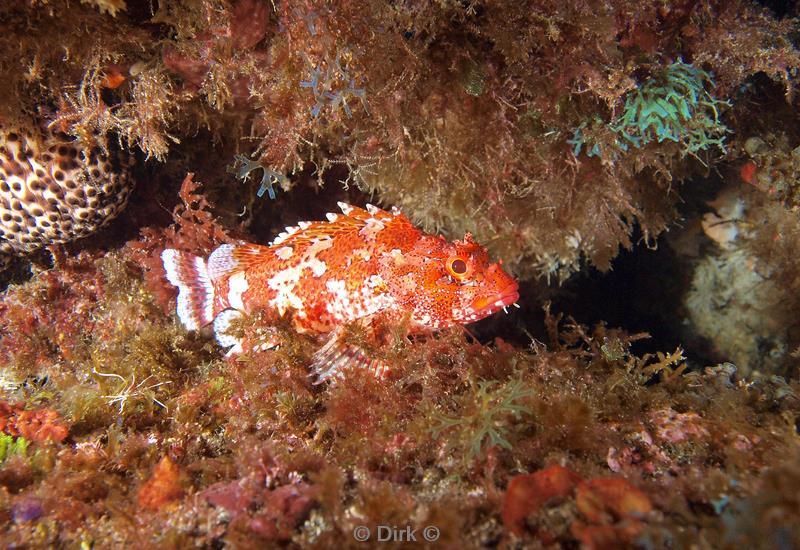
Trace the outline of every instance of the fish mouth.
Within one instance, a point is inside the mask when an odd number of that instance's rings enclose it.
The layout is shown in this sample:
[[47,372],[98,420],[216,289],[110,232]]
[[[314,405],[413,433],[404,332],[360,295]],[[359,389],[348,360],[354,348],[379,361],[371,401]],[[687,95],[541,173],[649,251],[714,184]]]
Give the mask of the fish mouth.
[[519,300],[518,285],[516,282],[512,282],[497,293],[479,298],[473,302],[472,309],[482,315],[486,316],[515,303]]

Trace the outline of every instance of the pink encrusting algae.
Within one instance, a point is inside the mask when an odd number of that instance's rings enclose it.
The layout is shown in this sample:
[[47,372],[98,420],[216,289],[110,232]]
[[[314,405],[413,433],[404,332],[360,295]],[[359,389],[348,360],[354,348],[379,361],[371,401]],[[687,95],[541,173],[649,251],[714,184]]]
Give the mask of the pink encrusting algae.
[[341,341],[339,328],[356,320],[368,329],[377,314],[398,320],[409,314],[411,332],[420,333],[475,322],[515,303],[519,298],[517,282],[503,270],[500,263],[491,263],[487,252],[467,234],[463,241],[448,243],[444,238],[426,234],[417,228],[397,209],[388,212],[369,204],[363,209],[339,202],[342,214],[329,213],[326,221],[301,223],[285,230],[269,246],[224,244],[213,251],[207,260],[175,249],[165,249],[162,258],[168,281],[179,288],[177,314],[187,329],[196,330],[213,322],[218,342],[232,353],[242,352],[242,340],[230,333],[231,322],[236,318],[262,309],[271,309],[282,315],[292,311],[294,329],[301,333],[332,333],[327,344],[318,352],[313,365],[321,380],[342,375],[342,367],[354,365],[366,366],[382,374],[388,367]]

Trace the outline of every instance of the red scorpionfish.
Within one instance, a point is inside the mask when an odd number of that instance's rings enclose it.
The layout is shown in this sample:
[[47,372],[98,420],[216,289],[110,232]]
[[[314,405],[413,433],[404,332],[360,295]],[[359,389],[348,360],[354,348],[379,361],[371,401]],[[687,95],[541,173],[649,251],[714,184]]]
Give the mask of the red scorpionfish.
[[187,329],[197,330],[213,322],[215,335],[220,345],[231,348],[228,354],[242,353],[242,341],[228,332],[232,321],[244,314],[271,308],[281,315],[292,309],[294,329],[302,333],[330,334],[328,342],[316,353],[312,367],[319,382],[341,376],[345,367],[358,366],[374,369],[377,375],[384,375],[388,366],[343,342],[343,325],[357,320],[368,327],[375,315],[409,316],[411,333],[427,332],[451,326],[474,322],[516,303],[519,297],[517,282],[501,268],[501,262],[491,264],[486,249],[474,242],[469,232],[462,241],[448,242],[442,237],[424,233],[396,208],[388,212],[368,204],[366,210],[339,202],[343,214],[327,214],[327,221],[299,223],[297,227],[289,227],[267,246],[252,244],[223,244],[213,251],[207,260],[175,249],[165,249],[161,255],[168,281],[179,289],[176,314]]

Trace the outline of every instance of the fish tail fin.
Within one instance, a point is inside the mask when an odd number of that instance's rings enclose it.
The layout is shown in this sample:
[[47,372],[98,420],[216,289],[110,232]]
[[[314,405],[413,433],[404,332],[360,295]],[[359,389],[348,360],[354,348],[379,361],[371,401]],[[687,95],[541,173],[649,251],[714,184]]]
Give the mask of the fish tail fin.
[[200,257],[173,249],[165,249],[160,256],[169,282],[179,289],[177,304],[177,315],[184,326],[189,330],[197,330],[213,321],[214,317],[214,287],[209,277],[206,262]]

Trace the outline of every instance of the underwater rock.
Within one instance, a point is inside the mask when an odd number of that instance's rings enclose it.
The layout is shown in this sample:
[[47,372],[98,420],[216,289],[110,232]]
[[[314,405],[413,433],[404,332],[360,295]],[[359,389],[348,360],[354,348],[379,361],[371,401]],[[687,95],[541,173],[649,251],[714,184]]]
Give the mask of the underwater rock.
[[715,245],[696,262],[690,289],[685,298],[687,325],[693,333],[707,339],[714,354],[735,364],[745,376],[756,370],[773,374],[784,374],[788,368],[789,354],[798,344],[798,328],[795,314],[797,303],[795,297],[800,275],[793,260],[800,251],[800,225],[795,214],[756,190],[735,186],[724,189],[710,205],[715,211],[704,214],[701,225],[705,234]]
[[580,476],[568,469],[558,465],[553,465],[534,473],[514,477],[509,484],[504,501],[502,514],[505,525],[513,532],[520,535],[525,531],[524,526],[525,518],[538,512],[546,504],[553,499],[564,498],[572,494],[580,480]]
[[88,150],[79,143],[60,133],[49,134],[42,141],[31,135],[0,126],[0,268],[11,256],[28,254],[43,247],[72,241],[92,234],[118,215],[126,205],[133,183],[128,174],[129,157],[119,152],[105,151],[98,147]]
[[790,139],[785,133],[771,133],[762,137],[752,136],[745,141],[743,147],[750,160],[744,163],[740,170],[742,180],[763,192],[773,200],[779,201],[790,210],[797,212],[800,208],[800,146],[793,148],[789,145]]
[[[131,185],[126,159],[91,150],[94,137],[117,136],[125,150],[142,149],[141,185],[110,239],[74,242],[52,270],[4,273],[0,309],[0,458],[0,548],[221,548],[378,546],[381,526],[395,538],[415,530],[419,548],[585,548],[800,547],[800,383],[797,379],[800,297],[799,161],[797,7],[773,2],[706,0],[671,2],[394,2],[227,0],[138,2],[118,0],[30,0],[0,3],[0,119],[4,151],[0,251],[13,257],[92,233],[121,209]],[[380,319],[380,338],[343,321],[343,354],[356,348],[392,366],[387,380],[356,371],[332,384],[315,385],[309,368],[324,345],[315,333],[296,330],[301,309],[288,299],[283,317],[255,306],[229,333],[251,344],[227,359],[203,331],[187,331],[174,318],[176,288],[164,279],[163,249],[200,256],[269,240],[300,220],[321,220],[337,203],[397,205],[424,232],[456,238],[470,231],[520,284],[522,311],[469,329],[457,326],[409,337],[409,319]],[[612,290],[593,290],[591,326],[556,304],[598,270],[622,271],[621,249],[658,247],[648,270],[638,261]],[[389,266],[418,270],[441,258],[448,275],[474,289],[460,262],[426,252],[419,260],[392,245]],[[345,255],[318,251],[297,264],[367,282]],[[667,251],[656,238],[683,217],[696,229],[687,252]],[[390,279],[429,303],[442,302],[416,278],[400,271]],[[301,259],[300,229],[272,251],[276,260]],[[729,199],[702,206],[729,173],[740,184]],[[47,118],[61,134],[9,132]],[[260,166],[259,180],[237,181],[227,167],[238,158],[242,173]],[[380,226],[370,221],[354,244],[365,253]],[[561,281],[575,273],[565,289],[531,284],[535,276]],[[359,301],[338,291],[340,312],[354,311]],[[658,323],[683,323],[686,332],[650,330]],[[669,287],[664,298],[646,293],[651,281]],[[246,299],[242,283],[257,287],[248,272],[231,294]],[[642,297],[643,316],[632,316],[627,303]],[[301,277],[291,293],[313,294]],[[629,150],[597,156],[622,141]],[[373,536],[365,545],[354,538],[366,529]],[[576,127],[587,145],[576,154]],[[335,299],[320,299],[320,309],[337,307]],[[455,284],[440,273],[428,283]],[[271,184],[284,191],[264,201]]]
[[[188,52],[183,52],[171,44],[163,50],[163,60],[165,67],[182,79],[184,88],[192,93],[201,90],[206,80],[221,81],[222,85],[227,87],[236,107],[242,108],[247,106],[253,84],[251,77],[238,74],[235,63],[229,63],[238,52],[247,52],[264,63],[269,62],[263,52],[250,52],[265,36],[268,30],[270,10],[268,4],[253,0],[239,0],[230,6],[226,17],[215,19],[211,27],[194,37]],[[226,94],[219,94],[209,98],[220,107],[226,103]],[[232,64],[228,73],[219,73],[228,63]]]

